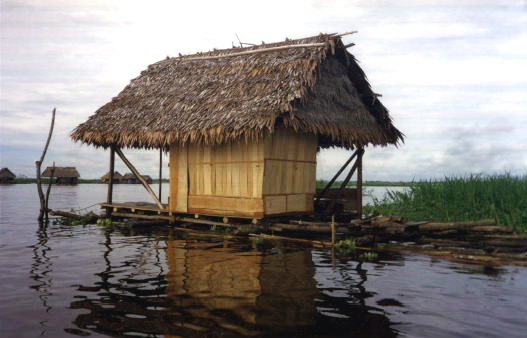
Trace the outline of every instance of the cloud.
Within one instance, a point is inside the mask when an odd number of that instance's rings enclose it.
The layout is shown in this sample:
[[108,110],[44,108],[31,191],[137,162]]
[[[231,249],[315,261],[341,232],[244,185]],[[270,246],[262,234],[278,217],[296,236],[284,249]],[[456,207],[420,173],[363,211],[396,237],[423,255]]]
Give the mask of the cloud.
[[[382,101],[390,110],[396,126],[406,134],[406,143],[398,147],[368,147],[364,159],[365,179],[404,180],[484,171],[488,172],[508,170],[521,174],[526,173],[527,115],[527,4],[519,1],[397,1],[377,0],[341,1],[271,1],[258,3],[243,1],[195,1],[191,2],[153,1],[54,0],[8,1],[1,2],[0,121],[0,166],[11,166],[33,177],[33,162],[39,156],[48,131],[50,112],[54,106],[58,109],[56,127],[47,159],[61,165],[76,164],[83,178],[99,177],[107,171],[108,153],[102,150],[73,143],[68,136],[72,130],[118,93],[149,64],[171,55],[184,54],[216,48],[228,48],[237,41],[235,33],[245,42],[277,41],[328,32],[360,31],[343,39],[357,44],[349,49],[359,60],[375,91],[383,94]],[[318,155],[317,177],[330,178],[351,154],[341,149],[328,149]],[[126,151],[129,158],[144,172],[157,176],[156,152]],[[120,172],[129,170],[118,164]]]

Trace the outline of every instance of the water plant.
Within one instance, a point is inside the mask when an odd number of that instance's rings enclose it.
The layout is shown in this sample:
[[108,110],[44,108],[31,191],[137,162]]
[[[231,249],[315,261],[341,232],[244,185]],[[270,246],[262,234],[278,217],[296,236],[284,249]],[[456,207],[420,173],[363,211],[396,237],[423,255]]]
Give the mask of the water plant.
[[365,214],[398,215],[404,216],[409,221],[431,220],[443,222],[458,221],[467,221],[492,218],[496,220],[498,224],[512,226],[519,232],[527,231],[527,176],[514,176],[507,174],[493,176],[473,175],[461,177],[447,177],[442,180],[432,180],[415,182],[407,191],[399,192],[389,191],[383,199],[374,199],[372,204],[366,205],[363,209]]
[[375,252],[370,251],[368,252],[360,253],[359,258],[364,259],[370,260],[378,258],[378,254]]

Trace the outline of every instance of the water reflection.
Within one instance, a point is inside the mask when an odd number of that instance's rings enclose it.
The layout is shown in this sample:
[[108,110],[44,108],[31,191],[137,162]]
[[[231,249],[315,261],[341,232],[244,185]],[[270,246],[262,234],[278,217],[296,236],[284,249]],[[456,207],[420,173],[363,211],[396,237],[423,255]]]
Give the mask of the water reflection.
[[[53,270],[53,262],[48,255],[52,248],[46,244],[49,241],[47,229],[48,223],[44,222],[40,223],[36,232],[37,243],[30,246],[33,253],[33,263],[31,264],[30,275],[31,279],[37,283],[30,285],[30,288],[36,291],[39,299],[45,312],[48,313],[53,309],[48,303],[48,298],[52,295],[51,290],[52,286],[52,279],[49,275]],[[41,320],[39,323],[42,329],[41,336],[46,332],[47,324],[47,320]]]
[[[111,257],[115,253],[109,233],[104,244],[106,248],[103,257],[106,263],[106,269],[98,275],[101,280],[93,285],[78,285],[79,293],[71,304],[71,309],[88,309],[89,313],[78,315],[75,322],[79,329],[114,336],[166,336],[202,337],[219,336],[227,337],[282,336],[340,336],[344,333],[366,336],[389,337],[397,335],[390,327],[391,323],[385,315],[364,305],[364,298],[369,295],[362,285],[366,277],[366,271],[358,264],[356,270],[361,279],[349,289],[351,296],[339,297],[321,293],[317,286],[311,249],[278,245],[264,246],[245,241],[204,240],[177,233],[169,234],[149,245],[140,245],[133,255],[126,255],[122,265],[112,266]],[[338,316],[325,311],[332,308],[337,309]]]

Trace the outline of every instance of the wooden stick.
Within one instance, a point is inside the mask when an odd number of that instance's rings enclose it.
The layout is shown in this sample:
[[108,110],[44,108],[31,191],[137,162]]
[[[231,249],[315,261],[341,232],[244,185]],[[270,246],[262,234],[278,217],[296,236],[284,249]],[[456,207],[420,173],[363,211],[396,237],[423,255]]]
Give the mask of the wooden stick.
[[317,195],[316,200],[320,200],[326,192],[333,184],[336,180],[349,164],[357,154],[358,150],[357,149],[350,157],[339,170],[330,181],[322,191]]
[[51,187],[53,183],[53,178],[55,170],[55,162],[53,162],[53,166],[51,172],[50,178],[47,189],[45,201],[45,215],[46,219],[50,218],[48,216],[49,207],[48,209],[49,202],[49,198]]
[[357,161],[358,165],[357,170],[357,207],[359,219],[362,219],[362,157],[364,153],[364,150],[361,146],[360,150],[361,150],[358,156]]
[[333,246],[335,243],[336,236],[335,229],[335,219],[334,215],[332,215],[331,222],[331,242]]
[[164,209],[164,207],[157,197],[148,184],[141,176],[134,166],[129,162],[120,149],[121,148],[115,147],[115,151],[119,156],[132,172],[136,178],[140,181],[151,196],[160,209]]
[[194,57],[186,57],[184,56],[176,58],[183,61],[204,60],[217,59],[238,56],[259,53],[265,52],[269,52],[286,49],[294,48],[298,48],[317,47],[327,46],[327,43],[313,43],[309,44],[301,44],[280,46],[274,47],[264,48],[246,51],[221,55],[212,56]]
[[37,182],[37,188],[40,201],[40,207],[41,205],[40,212],[38,218],[39,222],[43,220],[44,214],[46,211],[46,207],[45,198],[42,190],[41,179],[41,166],[44,160],[45,155],[47,151],[53,131],[55,118],[56,108],[54,108],[52,112],[52,119],[51,124],[46,143],[41,156],[40,160],[35,162],[36,166]]
[[162,199],[162,150],[160,147],[159,162],[159,192],[158,197],[160,202]]
[[[112,203],[113,195],[113,182],[114,174],[115,152],[115,146],[112,145],[110,148],[110,152],[109,177],[108,187],[107,198],[107,203],[110,204]],[[112,213],[112,208],[107,206],[106,211],[106,215],[107,217],[111,217]]]
[[[336,202],[339,198],[342,192],[349,182],[351,178],[358,166],[359,162],[358,158],[350,170],[350,171],[345,179],[342,183],[339,189],[333,199],[328,209],[328,210],[333,211]],[[359,157],[361,156],[363,151],[362,148],[357,149],[357,151]]]

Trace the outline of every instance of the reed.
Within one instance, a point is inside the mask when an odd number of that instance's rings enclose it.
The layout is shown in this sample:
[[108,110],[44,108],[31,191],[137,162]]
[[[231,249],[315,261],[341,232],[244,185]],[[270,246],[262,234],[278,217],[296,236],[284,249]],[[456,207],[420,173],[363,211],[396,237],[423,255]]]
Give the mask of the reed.
[[415,182],[407,191],[403,192],[388,191],[384,199],[374,199],[373,204],[366,205],[363,209],[365,214],[401,215],[410,221],[431,220],[444,222],[457,221],[466,221],[493,218],[501,225],[513,226],[517,231],[527,231],[527,176],[513,176],[508,174],[494,176],[472,175],[461,177],[447,177],[442,180],[432,180]]

